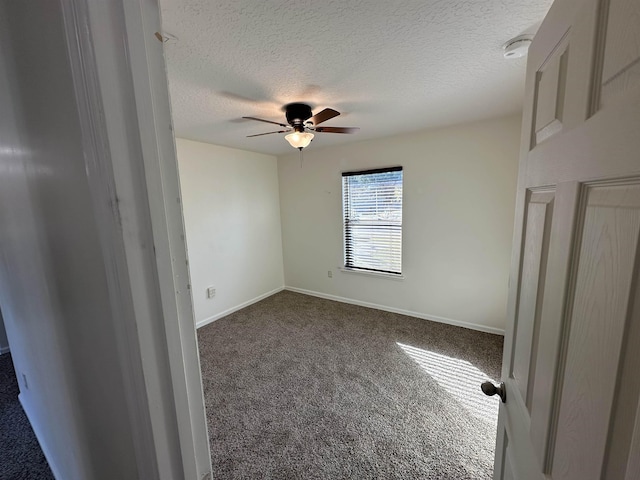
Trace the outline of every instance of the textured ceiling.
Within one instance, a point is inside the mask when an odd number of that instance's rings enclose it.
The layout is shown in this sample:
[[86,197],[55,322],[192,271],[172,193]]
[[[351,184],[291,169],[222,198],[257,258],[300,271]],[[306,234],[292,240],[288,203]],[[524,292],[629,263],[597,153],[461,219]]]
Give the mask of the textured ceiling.
[[326,106],[342,112],[341,116],[326,122],[326,126],[359,126],[362,130],[356,135],[318,134],[309,149],[499,116],[519,111],[522,103],[526,59],[504,60],[501,46],[511,38],[528,30],[542,20],[552,0],[313,0],[161,0],[164,30],[178,39],[164,43],[175,129],[177,136],[253,151],[274,154],[290,153],[292,149],[279,134],[250,138],[246,135],[278,130],[278,126],[242,119],[243,115],[284,122],[283,104],[295,101],[309,102],[315,113]]

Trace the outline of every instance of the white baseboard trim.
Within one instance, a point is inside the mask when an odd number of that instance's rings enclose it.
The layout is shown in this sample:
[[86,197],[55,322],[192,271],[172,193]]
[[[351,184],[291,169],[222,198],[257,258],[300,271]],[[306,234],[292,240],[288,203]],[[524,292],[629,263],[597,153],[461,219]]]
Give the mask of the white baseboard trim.
[[37,440],[48,464],[55,479],[62,479],[63,477],[53,460],[51,453],[48,448],[47,444],[43,442],[42,433],[38,424],[32,421],[32,416],[30,413],[29,403],[25,401],[24,395],[20,392],[18,398],[34,432]]
[[198,329],[207,325],[219,319],[237,311],[248,306],[258,302],[281,291],[286,288],[283,286],[273,290],[256,297],[241,304],[234,307],[228,309],[213,316],[207,318],[196,323],[196,328]]
[[323,293],[299,288],[295,287],[285,286],[284,290],[290,291],[326,299],[375,309],[414,317],[422,319],[461,327],[470,329],[504,336],[504,330],[494,327],[485,326],[428,314],[396,308],[368,302]]
[[6,347],[0,347],[0,355],[2,355],[10,352],[10,347],[8,346],[4,346]]

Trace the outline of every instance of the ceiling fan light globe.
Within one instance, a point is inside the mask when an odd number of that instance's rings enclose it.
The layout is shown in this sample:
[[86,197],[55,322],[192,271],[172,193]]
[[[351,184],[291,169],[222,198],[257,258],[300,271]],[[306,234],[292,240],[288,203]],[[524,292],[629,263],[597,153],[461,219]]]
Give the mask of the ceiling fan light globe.
[[313,133],[305,132],[294,132],[285,136],[285,138],[289,143],[293,147],[299,149],[306,148],[310,143],[314,137]]

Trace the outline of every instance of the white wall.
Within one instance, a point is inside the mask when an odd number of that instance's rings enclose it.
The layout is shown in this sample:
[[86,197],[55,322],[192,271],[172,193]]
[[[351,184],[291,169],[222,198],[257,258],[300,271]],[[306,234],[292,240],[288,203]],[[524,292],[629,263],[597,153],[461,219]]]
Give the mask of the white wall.
[[[393,310],[406,311],[418,316],[469,325],[488,331],[499,332],[504,330],[520,135],[520,116],[506,118],[328,148],[320,148],[321,139],[304,152],[304,164],[301,169],[297,151],[278,160],[285,276],[287,287],[374,304]],[[338,271],[343,262],[342,231],[341,172],[397,165],[404,166],[403,243],[403,280],[376,277]],[[333,270],[333,278],[328,278],[328,270]]]
[[0,3],[0,185],[0,302],[20,388],[20,400],[57,478],[71,480],[136,478],[135,447],[128,419],[124,386],[118,362],[105,271],[85,162],[82,137],[62,17],[62,2],[38,1]]
[[8,340],[5,329],[4,324],[4,322],[1,313],[0,314],[0,355],[9,352],[9,347]]
[[[277,157],[182,139],[176,139],[189,262],[196,323],[201,326],[255,300],[281,289],[284,283],[277,164]],[[206,299],[207,286],[215,286],[216,294],[213,299]]]

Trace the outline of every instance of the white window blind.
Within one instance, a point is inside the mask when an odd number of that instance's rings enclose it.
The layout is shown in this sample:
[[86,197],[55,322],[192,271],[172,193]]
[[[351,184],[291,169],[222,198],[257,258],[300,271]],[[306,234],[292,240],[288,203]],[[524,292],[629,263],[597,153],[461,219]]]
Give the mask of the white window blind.
[[384,273],[401,274],[402,254],[402,213],[403,179],[402,166],[389,168],[354,172],[346,172],[342,173],[344,232],[344,257],[345,267]]

